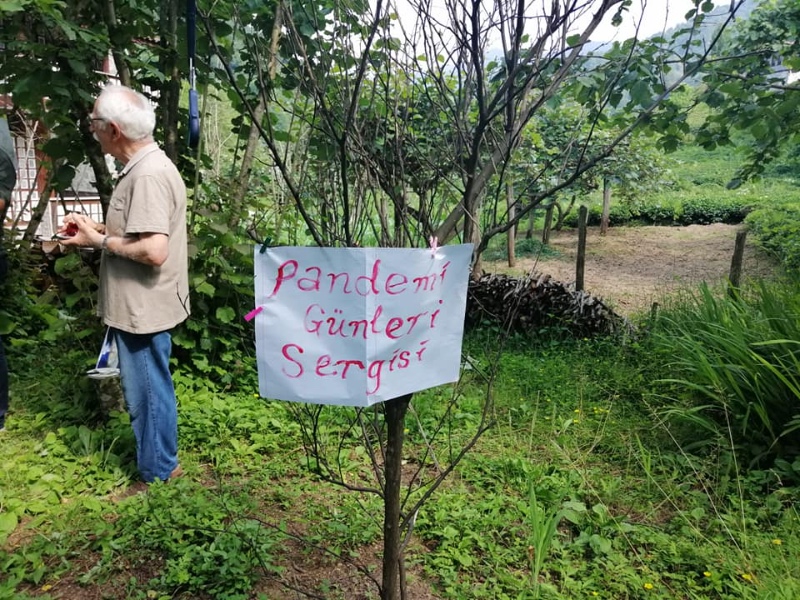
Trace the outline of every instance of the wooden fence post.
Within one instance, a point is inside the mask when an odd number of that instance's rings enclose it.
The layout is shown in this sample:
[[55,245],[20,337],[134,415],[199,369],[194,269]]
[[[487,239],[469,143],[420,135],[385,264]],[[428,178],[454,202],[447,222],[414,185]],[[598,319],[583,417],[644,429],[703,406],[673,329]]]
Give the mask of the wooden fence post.
[[603,181],[603,200],[601,218],[600,234],[605,236],[609,228],[611,193],[611,184],[610,179],[606,177]]
[[742,230],[737,232],[735,240],[735,246],[730,268],[728,293],[732,298],[737,295],[740,284],[747,231]]
[[588,213],[588,208],[585,206],[580,206],[579,210],[578,227],[578,246],[576,270],[576,290],[580,291],[584,289],[584,273],[586,250],[587,221]]

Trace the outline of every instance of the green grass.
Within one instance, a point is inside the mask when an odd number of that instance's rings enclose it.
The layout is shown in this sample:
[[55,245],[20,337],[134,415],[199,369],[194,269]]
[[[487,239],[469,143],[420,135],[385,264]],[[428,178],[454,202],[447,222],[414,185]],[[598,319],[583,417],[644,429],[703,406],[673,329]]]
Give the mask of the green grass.
[[[700,438],[710,443],[734,444],[740,459],[775,469],[774,460],[792,459],[800,453],[800,381],[797,374],[800,363],[800,295],[794,282],[778,284],[761,283],[755,289],[733,295],[716,294],[705,285],[698,292],[673,305],[659,320],[655,340],[655,351],[661,355],[671,371],[668,381],[677,394],[670,412],[689,421],[709,434]],[[800,480],[800,472],[789,469],[783,477]]]
[[[527,256],[536,257],[553,257],[558,255],[558,251],[547,245],[541,243],[540,239],[528,238],[522,238],[517,240],[515,247],[515,253],[517,257],[523,257]],[[508,257],[508,250],[505,239],[501,237],[496,237],[487,249],[482,255],[485,260],[492,261],[506,260]]]
[[[769,469],[755,462],[741,435],[755,430],[758,403],[769,406],[778,401],[749,389],[738,399],[723,384],[726,378],[708,379],[701,395],[690,368],[712,375],[720,365],[756,361],[746,369],[796,390],[796,360],[789,350],[798,340],[794,304],[771,288],[767,294],[747,291],[737,304],[715,292],[692,309],[671,307],[665,317],[674,329],[658,341],[644,331],[630,338],[562,341],[519,337],[505,339],[496,331],[471,334],[464,344],[471,363],[458,384],[416,393],[407,422],[406,468],[422,464],[425,481],[450,461],[480,425],[484,406],[493,424],[420,511],[406,555],[410,579],[443,599],[579,599],[796,600],[800,595],[800,518],[795,503],[800,462],[791,451],[779,455]],[[331,485],[304,450],[304,427],[313,422],[322,442],[321,452],[349,483],[370,484],[367,445],[352,425],[353,410],[329,407],[314,413],[292,403],[265,401],[257,397],[252,358],[237,357],[235,380],[214,384],[180,364],[174,377],[180,406],[181,458],[187,477],[119,502],[112,501],[135,477],[133,440],[125,413],[104,414],[84,373],[94,358],[94,338],[62,326],[42,336],[21,329],[7,339],[12,373],[12,411],[0,443],[0,598],[59,597],[66,585],[87,586],[87,594],[111,598],[237,599],[282,597],[271,585],[284,574],[306,592],[334,600],[352,597],[337,579],[353,561],[378,573],[383,509],[376,496]],[[641,202],[672,202],[717,196],[735,169],[730,155],[687,150],[674,154],[677,185]],[[797,188],[792,180],[775,177],[728,192],[760,205],[796,200]],[[719,420],[720,411],[702,415],[712,421],[667,419],[716,394],[739,407],[739,419]],[[702,345],[715,337],[722,341],[712,353]],[[361,589],[376,590],[360,572]]]
[[[443,462],[477,427],[487,378],[494,374],[492,417],[496,423],[419,514],[407,560],[440,598],[794,598],[800,594],[800,568],[792,558],[800,549],[800,522],[791,499],[796,490],[778,485],[768,473],[730,474],[722,455],[689,453],[662,422],[648,397],[660,368],[646,344],[620,345],[611,340],[539,343],[517,337],[501,348],[493,336],[470,336],[465,349],[475,363],[459,387],[459,401],[447,420],[447,436],[431,436],[452,390],[440,387],[415,396],[415,418],[408,419],[408,455],[414,463],[429,446]],[[315,557],[322,547],[332,562],[356,557],[375,566],[375,556],[358,554],[381,539],[381,506],[375,497],[326,485],[307,470],[294,404],[261,401],[251,392],[227,393],[181,372],[175,377],[180,401],[182,458],[189,477],[115,504],[108,498],[131,478],[129,433],[124,414],[79,425],[90,414],[91,396],[41,397],[64,376],[57,348],[43,344],[37,356],[57,366],[44,373],[14,354],[13,410],[0,449],[6,458],[0,477],[2,514],[14,514],[19,522],[0,554],[0,594],[44,594],[66,580],[100,587],[113,597],[246,598],[250,588],[283,572],[290,531],[302,536],[302,556]],[[355,441],[342,464],[356,478],[365,463]],[[326,431],[334,437],[347,409],[331,409],[324,418]],[[58,424],[48,417],[47,408],[60,415]]]

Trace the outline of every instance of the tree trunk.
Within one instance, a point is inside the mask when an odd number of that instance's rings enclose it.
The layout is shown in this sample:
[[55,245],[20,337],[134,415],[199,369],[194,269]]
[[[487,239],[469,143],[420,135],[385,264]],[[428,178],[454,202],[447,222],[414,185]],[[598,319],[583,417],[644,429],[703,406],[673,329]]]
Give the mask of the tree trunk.
[[401,549],[402,540],[400,526],[402,474],[402,465],[405,417],[412,395],[408,394],[403,396],[387,401],[384,408],[387,427],[386,455],[384,468],[385,474],[384,501],[384,543],[381,600],[399,600],[400,566],[403,559]]
[[546,209],[544,222],[543,226],[542,237],[542,244],[546,246],[549,242],[549,237],[551,229],[554,206],[552,203]]
[[[469,233],[470,237],[466,237],[468,234],[465,230],[464,235],[464,241],[467,243],[472,243],[475,249],[477,249],[481,240],[481,231],[476,222]],[[474,252],[471,268],[471,278],[477,281],[479,279],[482,272],[482,254]]]
[[119,36],[119,27],[116,15],[116,9],[114,0],[107,0],[104,6],[106,23],[112,43],[111,52],[120,82],[123,86],[131,87],[131,77],[129,65],[128,65],[126,53],[113,45],[113,41]]
[[167,78],[160,90],[160,97],[159,106],[161,110],[161,116],[163,132],[163,148],[168,157],[176,164],[178,164],[178,134],[177,129],[179,100],[181,88],[181,79],[178,61],[177,38],[178,4],[176,0],[166,0],[161,7],[161,21],[160,34],[163,50],[161,71]]
[[386,247],[390,245],[391,238],[390,234],[389,209],[389,201],[384,195],[379,199],[377,210],[380,225],[379,246]]
[[603,183],[603,199],[601,220],[600,235],[606,235],[609,225],[611,190],[610,182],[608,178],[604,178]]
[[[512,225],[508,232],[507,244],[508,266],[513,268],[515,265],[515,255],[516,225]],[[509,181],[506,186],[507,194],[508,218],[509,221],[513,221],[516,212],[513,185],[513,183]]]
[[565,219],[569,214],[573,208],[576,200],[576,196],[574,194],[570,199],[568,205],[564,209],[559,203],[554,203],[554,207],[558,212],[558,216],[556,222],[555,228],[557,231],[561,231]]
[[266,111],[266,106],[262,95],[257,104],[253,110],[252,120],[247,142],[242,158],[237,180],[234,184],[235,190],[232,201],[232,207],[229,226],[232,228],[236,228],[240,222],[244,198],[246,194],[251,174],[256,151],[259,145],[260,139],[260,133],[258,127]]
[[35,237],[36,232],[41,222],[43,217],[49,206],[50,197],[52,193],[52,188],[51,184],[53,171],[51,171],[44,189],[39,198],[38,204],[32,208],[30,220],[23,235],[23,242],[20,247],[26,248],[30,248],[31,244]]
[[525,237],[527,239],[532,239],[534,234],[535,223],[536,215],[536,208],[529,210],[529,219]]
[[114,183],[105,156],[98,142],[93,139],[93,135],[88,126],[83,124],[84,120],[82,118],[80,128],[81,136],[84,142],[87,154],[87,158],[95,176],[95,187],[98,192],[104,222],[107,214],[109,204],[114,188]]

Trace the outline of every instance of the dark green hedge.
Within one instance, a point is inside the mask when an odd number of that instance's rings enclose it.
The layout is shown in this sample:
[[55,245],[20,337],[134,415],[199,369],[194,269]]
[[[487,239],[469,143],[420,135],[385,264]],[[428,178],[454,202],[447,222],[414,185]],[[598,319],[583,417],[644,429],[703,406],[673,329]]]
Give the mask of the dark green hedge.
[[791,203],[782,205],[762,207],[749,214],[746,220],[760,245],[777,256],[786,269],[796,275],[800,273],[800,203]]
[[[698,224],[705,225],[715,223],[737,224],[743,222],[752,209],[752,204],[745,199],[734,197],[718,197],[703,196],[688,198],[673,202],[657,202],[635,206],[613,204],[610,211],[609,219],[612,226],[636,223],[650,225],[685,225]],[[599,225],[601,217],[601,206],[595,204],[589,208],[588,225]],[[564,220],[565,225],[571,227],[577,226],[578,214],[575,209]]]

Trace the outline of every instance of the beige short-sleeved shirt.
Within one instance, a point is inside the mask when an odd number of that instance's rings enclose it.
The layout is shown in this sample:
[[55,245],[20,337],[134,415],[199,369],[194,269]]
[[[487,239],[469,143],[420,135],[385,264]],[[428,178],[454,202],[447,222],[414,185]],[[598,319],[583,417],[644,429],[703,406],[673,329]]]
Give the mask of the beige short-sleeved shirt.
[[169,236],[168,257],[161,267],[150,266],[104,252],[101,261],[98,313],[106,325],[131,333],[144,334],[165,331],[184,321],[189,315],[188,268],[186,218],[186,189],[177,168],[161,149],[154,143],[139,150],[126,165],[120,176],[111,199],[106,219],[106,234],[110,236],[131,236],[143,233],[163,233]]

